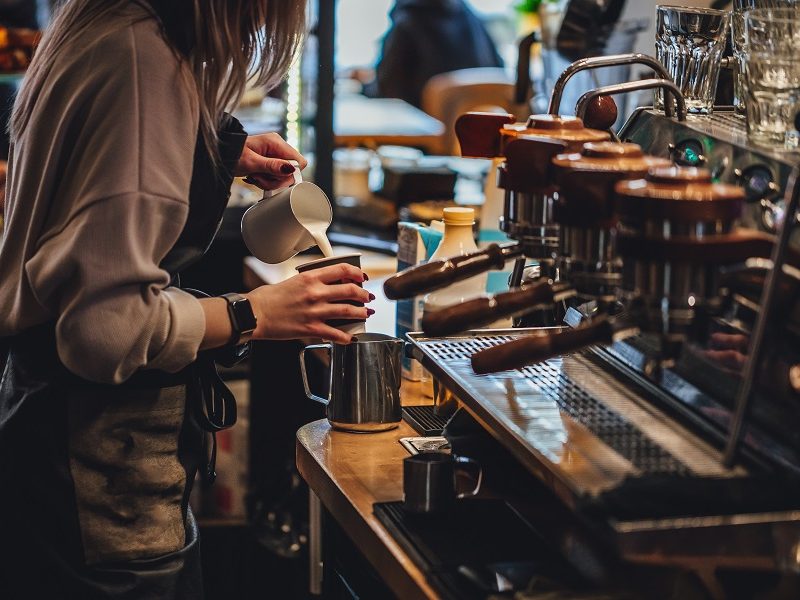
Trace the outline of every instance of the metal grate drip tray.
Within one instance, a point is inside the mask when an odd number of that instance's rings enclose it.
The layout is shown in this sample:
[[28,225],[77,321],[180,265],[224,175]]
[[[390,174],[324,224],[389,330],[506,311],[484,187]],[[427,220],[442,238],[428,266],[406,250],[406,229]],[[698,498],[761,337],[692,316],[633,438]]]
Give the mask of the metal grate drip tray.
[[[794,510],[800,500],[800,485],[788,489],[786,481],[752,473],[742,467],[726,470],[720,465],[720,451],[681,425],[583,353],[569,355],[514,371],[476,376],[468,360],[474,351],[523,336],[542,334],[542,330],[479,330],[454,338],[427,338],[418,333],[409,334],[415,356],[440,379],[512,454],[571,508],[607,523],[613,541],[622,556],[637,560],[668,557],[672,564],[695,564],[696,556],[730,565],[760,555],[765,561],[776,564],[775,531],[795,540],[800,533],[800,512]],[[743,534],[758,548],[744,556],[737,554]]]
[[475,375],[468,359],[476,351],[503,343],[524,335],[536,335],[537,330],[516,330],[477,331],[472,335],[449,338],[426,338],[420,334],[409,335],[425,365],[475,413],[510,434],[511,446],[535,461],[534,471],[543,464],[574,494],[593,496],[617,487],[624,481],[645,476],[701,476],[728,477],[742,472],[726,474],[718,462],[718,451],[659,413],[649,404],[580,353],[554,359],[518,370],[488,375]]
[[402,408],[403,419],[422,436],[440,436],[447,423],[448,419],[435,414],[433,405],[407,405]]
[[[647,473],[671,473],[676,474],[688,472],[687,468],[670,453],[648,437],[623,417],[607,407],[574,382],[562,369],[562,359],[558,358],[547,362],[529,366],[515,372],[519,378],[523,378],[554,402],[561,411],[588,429],[613,450],[633,464],[639,471]],[[512,340],[513,336],[501,335],[493,335],[482,337],[429,341],[420,342],[435,360],[449,363],[468,360],[474,352]]]

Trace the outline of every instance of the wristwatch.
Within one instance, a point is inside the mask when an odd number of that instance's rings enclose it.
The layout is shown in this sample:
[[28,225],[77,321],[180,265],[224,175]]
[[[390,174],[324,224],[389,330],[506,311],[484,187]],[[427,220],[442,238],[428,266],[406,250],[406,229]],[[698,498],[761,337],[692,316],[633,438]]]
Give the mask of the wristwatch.
[[244,336],[252,334],[256,327],[257,321],[249,301],[241,295],[236,293],[228,293],[221,296],[227,301],[227,306],[232,328],[232,334],[228,344],[233,345],[239,344]]

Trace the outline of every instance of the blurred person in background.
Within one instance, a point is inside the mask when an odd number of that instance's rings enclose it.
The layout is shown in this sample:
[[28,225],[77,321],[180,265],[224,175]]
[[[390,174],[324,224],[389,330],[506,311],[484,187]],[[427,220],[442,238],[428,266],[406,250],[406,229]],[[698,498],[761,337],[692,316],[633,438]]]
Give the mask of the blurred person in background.
[[467,68],[490,67],[503,67],[503,62],[492,40],[482,22],[463,0],[397,0],[390,12],[391,25],[383,40],[381,56],[376,68],[375,79],[365,85],[364,94],[373,97],[399,98],[419,108],[422,89],[429,79],[438,74]]

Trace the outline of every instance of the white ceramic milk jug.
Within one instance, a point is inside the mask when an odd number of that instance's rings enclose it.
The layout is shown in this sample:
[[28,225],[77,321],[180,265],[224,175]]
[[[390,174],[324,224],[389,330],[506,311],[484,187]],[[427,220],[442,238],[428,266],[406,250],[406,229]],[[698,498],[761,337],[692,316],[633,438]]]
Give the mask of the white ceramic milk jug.
[[325,234],[332,220],[332,210],[330,201],[323,191],[313,183],[303,181],[298,166],[295,162],[294,182],[288,187],[266,192],[261,200],[247,210],[243,216],[241,228],[244,241],[251,253],[257,258],[267,263],[274,264],[282,262],[315,245],[319,245],[325,256],[332,256],[332,250]]

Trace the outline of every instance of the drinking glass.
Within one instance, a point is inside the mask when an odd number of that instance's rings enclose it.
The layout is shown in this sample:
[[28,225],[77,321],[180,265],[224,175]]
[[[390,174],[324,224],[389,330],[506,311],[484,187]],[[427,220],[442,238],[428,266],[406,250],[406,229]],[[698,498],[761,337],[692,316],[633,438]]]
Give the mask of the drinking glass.
[[[685,97],[687,108],[691,113],[711,114],[718,80],[721,57],[726,44],[729,21],[729,12],[711,9],[658,5],[656,9],[656,55]],[[664,91],[659,89],[656,93],[656,108],[664,108]]]
[[745,13],[745,50],[743,60],[743,67],[748,138],[752,143],[780,150],[797,150],[800,138],[797,129],[800,106],[800,7],[770,9],[754,9]]
[[736,68],[734,76],[734,108],[739,115],[745,116],[745,96],[743,70],[744,72],[744,58],[746,49],[745,42],[745,13],[751,9],[770,8],[784,8],[797,5],[797,0],[734,0],[733,12],[731,22],[731,32],[733,55],[736,62]]

